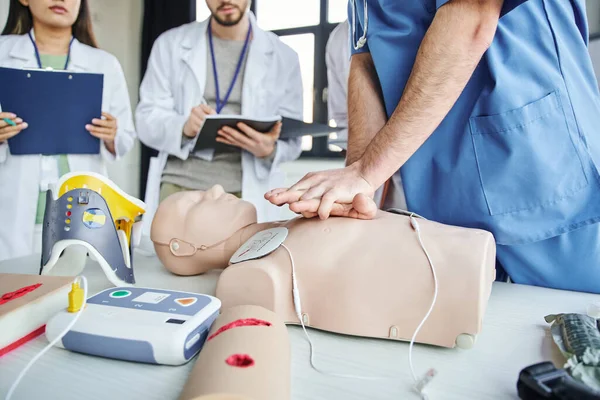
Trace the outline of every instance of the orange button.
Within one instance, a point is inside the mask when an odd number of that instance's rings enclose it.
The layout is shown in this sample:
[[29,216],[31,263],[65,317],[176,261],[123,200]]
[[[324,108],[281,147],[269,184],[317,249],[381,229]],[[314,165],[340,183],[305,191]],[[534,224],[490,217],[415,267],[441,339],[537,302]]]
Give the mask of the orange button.
[[190,297],[186,298],[180,298],[175,300],[178,304],[184,307],[187,307],[192,305],[196,303],[197,299],[196,297]]

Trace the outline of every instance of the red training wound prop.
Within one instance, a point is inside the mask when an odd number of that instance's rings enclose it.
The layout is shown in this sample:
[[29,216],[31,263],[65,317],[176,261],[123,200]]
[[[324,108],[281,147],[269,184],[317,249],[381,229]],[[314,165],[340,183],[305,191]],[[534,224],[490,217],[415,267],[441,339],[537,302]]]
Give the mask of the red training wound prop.
[[43,284],[40,283],[28,286],[19,289],[15,291],[3,294],[0,298],[0,305],[2,305],[25,295],[33,291],[38,288]]
[[246,368],[254,365],[254,361],[253,358],[246,354],[234,354],[226,359],[226,363],[231,366],[242,368]]
[[230,329],[246,326],[271,326],[271,323],[266,321],[253,318],[249,318],[247,319],[239,319],[223,326],[216,331],[215,333],[208,337],[207,341],[209,341],[220,334]]

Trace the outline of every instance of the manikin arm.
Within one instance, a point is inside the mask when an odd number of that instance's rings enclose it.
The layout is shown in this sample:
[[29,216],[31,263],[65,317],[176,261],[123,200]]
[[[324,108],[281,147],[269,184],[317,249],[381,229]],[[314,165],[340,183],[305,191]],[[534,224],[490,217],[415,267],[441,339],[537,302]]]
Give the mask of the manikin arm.
[[213,325],[206,342],[198,357],[196,364],[190,375],[179,400],[289,400],[291,393],[291,365],[290,346],[287,330],[284,324],[276,314],[259,306],[239,306],[225,309]]

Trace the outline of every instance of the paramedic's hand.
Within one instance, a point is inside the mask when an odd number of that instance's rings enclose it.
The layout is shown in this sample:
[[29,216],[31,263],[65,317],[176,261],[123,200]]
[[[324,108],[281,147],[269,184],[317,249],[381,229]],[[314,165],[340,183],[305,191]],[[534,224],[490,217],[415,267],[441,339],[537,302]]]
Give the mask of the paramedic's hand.
[[[16,135],[28,127],[28,124],[14,114],[6,112],[0,112],[0,143],[1,143],[12,137]],[[13,126],[2,120],[5,118],[12,120],[17,126]]]
[[[357,194],[354,198],[351,204],[346,204],[334,203],[331,209],[330,216],[354,218],[357,219],[372,219],[377,215],[378,208],[373,199],[363,194]],[[318,210],[321,203],[319,199],[314,199],[293,203],[290,206],[290,210],[307,218],[312,218],[318,216]]]
[[218,132],[219,136],[215,139],[218,142],[238,147],[247,151],[259,158],[263,158],[271,156],[275,150],[277,141],[280,135],[282,123],[278,121],[273,128],[268,133],[262,133],[255,130],[243,123],[238,123],[237,126],[239,130],[224,126]]
[[352,206],[356,196],[361,194],[372,199],[375,191],[372,185],[362,176],[360,160],[345,168],[309,173],[297,183],[288,189],[275,189],[265,194],[265,198],[272,203],[279,206],[289,203],[291,211],[309,209],[314,210],[314,205],[309,208],[309,201],[319,200],[319,204],[316,213],[321,219],[327,219],[332,213],[335,204],[347,207]]
[[113,154],[115,154],[115,139],[117,132],[117,121],[115,117],[110,114],[106,112],[102,112],[102,118],[100,119],[96,118],[92,120],[92,124],[86,125],[86,129],[90,132],[91,135],[103,141],[107,149]]
[[188,119],[185,124],[183,129],[183,133],[186,137],[193,138],[197,136],[202,126],[207,115],[216,114],[216,111],[207,105],[203,104],[193,108]]

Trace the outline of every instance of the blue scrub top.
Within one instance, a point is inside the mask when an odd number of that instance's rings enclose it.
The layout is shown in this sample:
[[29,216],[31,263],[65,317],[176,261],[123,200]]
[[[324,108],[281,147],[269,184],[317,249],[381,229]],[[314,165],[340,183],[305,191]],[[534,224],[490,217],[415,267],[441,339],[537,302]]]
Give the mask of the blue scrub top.
[[[600,160],[600,95],[588,51],[588,31],[584,0],[506,0],[494,39],[457,102],[438,128],[400,170],[409,210],[443,223],[486,229],[493,233],[498,244],[507,245],[530,243],[550,238],[600,220],[600,177],[597,166]],[[438,9],[449,0],[368,0],[367,44],[357,52],[370,52],[378,74],[388,118],[398,104],[414,63],[419,46]],[[354,43],[363,33],[363,0],[356,0],[357,21]],[[352,10],[349,6],[349,21],[352,26]]]

